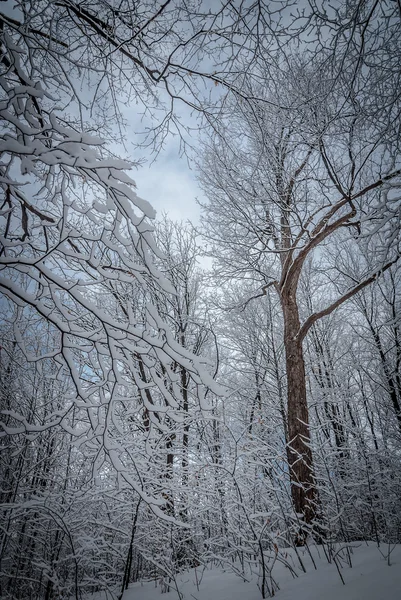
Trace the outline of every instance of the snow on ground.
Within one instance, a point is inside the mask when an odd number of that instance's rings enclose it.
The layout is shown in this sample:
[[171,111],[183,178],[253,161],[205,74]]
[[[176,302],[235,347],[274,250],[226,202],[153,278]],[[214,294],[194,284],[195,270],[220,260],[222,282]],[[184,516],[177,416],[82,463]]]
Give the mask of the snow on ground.
[[[388,561],[389,546],[381,546],[380,551],[372,541],[368,544],[361,542],[352,544],[351,555],[352,569],[345,562],[346,551],[342,551],[337,558],[345,586],[342,582],[335,564],[329,564],[321,547],[311,547],[311,552],[318,568],[314,569],[311,559],[305,550],[300,550],[300,557],[308,572],[302,572],[293,550],[281,550],[279,555],[296,570],[298,577],[294,577],[288,567],[277,561],[274,566],[273,576],[279,587],[275,595],[275,600],[401,600],[401,544],[390,548],[390,556]],[[259,589],[257,576],[247,575],[248,582],[244,582],[235,574],[227,570],[198,568],[190,570],[176,577],[182,600],[261,600],[261,593]],[[160,584],[153,582],[133,583],[123,596],[123,600],[179,600],[177,591],[171,589],[169,593],[162,593]]]

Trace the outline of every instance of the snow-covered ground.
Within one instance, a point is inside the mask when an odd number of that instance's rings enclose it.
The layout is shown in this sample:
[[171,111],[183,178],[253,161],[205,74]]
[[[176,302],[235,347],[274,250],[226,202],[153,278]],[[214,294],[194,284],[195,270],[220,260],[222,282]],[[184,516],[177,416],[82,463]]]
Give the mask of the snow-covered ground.
[[[351,555],[352,569],[345,562],[346,551],[339,553],[336,561],[344,582],[342,582],[336,564],[328,563],[321,547],[314,547],[310,550],[317,566],[315,570],[310,557],[305,550],[300,551],[300,557],[306,568],[306,574],[302,571],[293,551],[280,551],[278,557],[289,564],[298,576],[291,575],[291,569],[278,560],[275,563],[272,574],[280,589],[275,591],[275,599],[280,600],[401,600],[401,544],[394,547],[382,546],[379,550],[373,542],[368,543],[352,543]],[[260,600],[262,596],[258,584],[258,577],[247,574],[247,583],[228,570],[197,568],[186,572],[177,577],[176,582],[180,591],[181,600]],[[172,587],[168,593],[163,593],[159,582],[133,583],[123,596],[124,600],[179,600],[179,595]]]

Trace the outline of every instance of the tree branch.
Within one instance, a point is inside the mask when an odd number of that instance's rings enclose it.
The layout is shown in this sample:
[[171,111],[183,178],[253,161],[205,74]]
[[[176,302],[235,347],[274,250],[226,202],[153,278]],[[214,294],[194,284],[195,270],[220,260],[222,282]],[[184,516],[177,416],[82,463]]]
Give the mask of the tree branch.
[[356,199],[362,196],[373,189],[377,188],[378,187],[384,183],[400,175],[401,175],[401,169],[398,170],[393,172],[384,177],[381,178],[375,182],[367,186],[352,196],[352,200]]
[[312,325],[318,320],[325,316],[327,316],[333,312],[337,308],[350,298],[366,287],[398,261],[401,255],[397,255],[394,259],[378,270],[368,278],[361,282],[335,301],[330,305],[324,309],[309,316],[300,329],[296,340],[302,342]]
[[158,70],[148,68],[144,63],[125,48],[122,43],[116,40],[113,36],[109,25],[97,16],[92,14],[81,6],[78,6],[70,0],[66,0],[64,1],[56,2],[56,6],[63,7],[72,12],[80,20],[85,22],[98,34],[139,67],[145,71],[154,81],[158,81],[158,75],[160,74]]
[[[59,39],[49,35],[46,33],[40,30],[28,27],[28,33],[32,33],[38,35],[56,43],[68,49],[68,44]],[[15,26],[18,28],[22,27],[24,24],[19,21],[8,16],[0,12],[0,19],[6,23],[11,26]]]
[[259,298],[263,296],[266,296],[267,292],[267,289],[273,286],[277,289],[278,282],[275,280],[263,285],[261,293],[255,295],[249,298],[246,301],[243,305],[241,309],[241,312],[243,312],[248,304],[253,300]]
[[[311,238],[301,250],[294,260],[291,266],[283,273],[280,285],[281,289],[295,278],[300,272],[303,263],[310,251],[317,246],[332,233],[341,227],[346,226],[353,225],[353,223],[346,223],[356,215],[356,210],[353,201],[372,190],[377,188],[394,178],[401,175],[401,169],[389,174],[377,180],[351,196],[346,196],[342,198],[322,217],[313,230],[311,234]],[[340,217],[332,223],[328,224],[329,220],[342,208],[349,203],[351,209],[347,214]]]
[[[304,262],[310,251],[317,246],[332,233],[341,227],[347,224],[347,221],[355,216],[356,212],[355,207],[351,211],[339,218],[334,222],[326,226],[302,248],[290,267],[286,274],[284,271],[280,284],[280,289],[283,290],[284,288],[295,284],[296,285]],[[342,202],[341,205],[347,204],[346,202]],[[326,219],[330,218],[328,215]]]

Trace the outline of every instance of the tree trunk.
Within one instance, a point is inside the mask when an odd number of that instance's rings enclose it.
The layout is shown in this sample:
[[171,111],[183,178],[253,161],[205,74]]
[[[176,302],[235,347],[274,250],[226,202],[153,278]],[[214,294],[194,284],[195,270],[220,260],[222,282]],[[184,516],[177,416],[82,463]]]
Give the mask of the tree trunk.
[[[306,381],[302,341],[298,340],[297,336],[300,330],[299,312],[294,294],[283,294],[281,298],[284,320],[284,341],[286,357],[287,383],[288,432],[287,455],[291,485],[291,493],[294,510],[305,525],[311,525],[315,517],[317,496],[314,476],[313,459],[310,441],[309,421],[306,388]],[[300,544],[305,533],[302,531],[299,540]]]

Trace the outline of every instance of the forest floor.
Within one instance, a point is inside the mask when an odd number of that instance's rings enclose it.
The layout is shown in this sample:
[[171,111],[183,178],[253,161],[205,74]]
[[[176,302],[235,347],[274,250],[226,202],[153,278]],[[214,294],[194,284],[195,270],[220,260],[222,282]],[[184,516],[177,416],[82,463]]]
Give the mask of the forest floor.
[[[337,555],[337,565],[328,563],[321,546],[313,546],[310,550],[317,568],[315,570],[311,558],[305,548],[298,553],[307,571],[303,572],[294,550],[280,550],[272,572],[274,580],[279,589],[275,588],[275,600],[401,600],[401,545],[391,546],[381,545],[380,550],[374,542],[359,542],[353,543],[350,550],[352,569],[346,561],[348,551],[344,550]],[[245,582],[227,568],[226,570],[200,567],[185,572],[176,577],[176,582],[171,582],[170,591],[162,593],[163,587],[160,582],[139,582],[131,585],[123,596],[123,600],[261,600],[260,577],[247,573]],[[271,590],[272,582],[268,579],[268,585]],[[178,587],[180,595],[173,588]],[[292,567],[286,566],[284,562]]]

